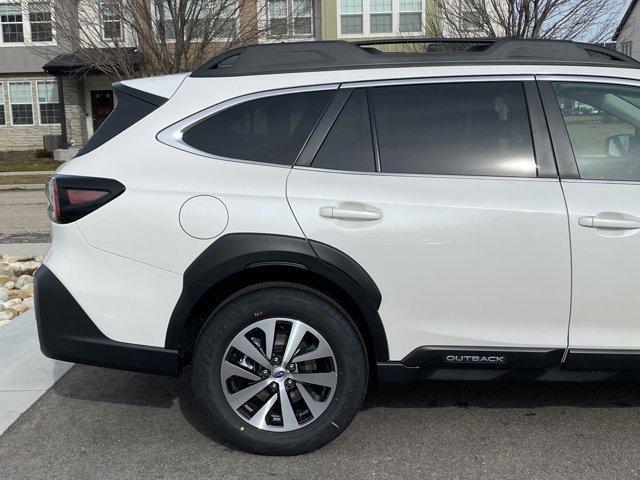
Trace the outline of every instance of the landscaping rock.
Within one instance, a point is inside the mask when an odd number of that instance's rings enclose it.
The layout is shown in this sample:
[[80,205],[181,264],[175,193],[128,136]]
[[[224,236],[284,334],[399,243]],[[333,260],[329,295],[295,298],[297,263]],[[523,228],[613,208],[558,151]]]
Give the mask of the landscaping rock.
[[5,310],[6,311],[7,311],[18,305],[22,304],[22,300],[18,298],[14,298],[7,301],[3,303]]
[[21,275],[17,280],[16,285],[15,283],[15,288],[21,288],[29,284],[33,284],[34,280],[32,276],[30,275]]
[[0,312],[0,321],[7,321],[7,322],[15,317],[17,315],[11,310],[7,310]]
[[16,314],[20,314],[23,313],[28,310],[29,306],[28,308],[24,303],[20,303],[22,304],[17,305],[11,309],[8,309],[17,312]]
[[33,274],[41,264],[43,258],[29,255],[0,256],[0,326],[7,323],[18,315],[34,307],[34,283]]
[[21,290],[15,289],[8,291],[9,300],[14,299],[18,299],[22,300],[30,295],[26,293]]

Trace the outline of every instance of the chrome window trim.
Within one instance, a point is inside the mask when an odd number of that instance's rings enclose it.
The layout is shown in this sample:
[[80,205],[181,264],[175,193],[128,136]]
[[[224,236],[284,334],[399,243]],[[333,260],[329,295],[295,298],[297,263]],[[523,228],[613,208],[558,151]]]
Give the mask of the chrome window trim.
[[209,153],[191,146],[183,140],[184,133],[210,117],[224,110],[249,101],[274,96],[297,93],[328,90],[338,90],[340,83],[329,84],[283,88],[250,93],[229,99],[188,116],[162,129],[155,137],[158,141],[166,145],[183,151],[201,156],[218,160],[254,164],[291,169],[291,165],[225,157]]
[[378,176],[395,177],[424,177],[438,179],[453,179],[476,180],[507,180],[530,181],[537,181],[560,182],[559,178],[543,177],[500,176],[465,175],[461,174],[457,175],[453,174],[429,174],[411,173],[371,172],[327,169],[321,168],[316,168],[308,166],[294,166],[293,169],[327,173],[358,175]]
[[597,76],[566,74],[567,75],[559,74],[545,74],[543,75],[535,75],[535,79],[538,81],[545,81],[556,82],[560,81],[564,82],[587,83],[592,83],[609,84],[631,86],[640,87],[640,79],[636,80],[634,79],[617,77]]
[[640,180],[618,180],[596,179],[562,179],[562,183],[583,183],[606,184],[610,184],[631,185],[640,185]]
[[509,75],[501,74],[489,75],[478,75],[460,76],[462,75],[431,77],[407,78],[346,82],[341,84],[340,88],[356,88],[420,84],[458,83],[489,82],[502,81],[506,82],[511,81],[518,82],[531,81],[535,81],[535,75],[531,74]]

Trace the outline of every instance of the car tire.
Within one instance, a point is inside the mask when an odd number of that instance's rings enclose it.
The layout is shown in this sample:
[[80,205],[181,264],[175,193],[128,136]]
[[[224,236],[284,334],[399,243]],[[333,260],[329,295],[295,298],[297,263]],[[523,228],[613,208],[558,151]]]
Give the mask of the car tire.
[[[366,352],[362,338],[350,317],[336,302],[320,292],[300,285],[284,283],[267,283],[244,289],[231,297],[209,317],[197,341],[193,359],[192,382],[195,396],[206,411],[215,429],[239,448],[253,453],[272,455],[296,455],[315,451],[338,437],[352,421],[362,404],[368,381],[368,368]],[[243,354],[259,343],[258,352],[266,353],[272,323],[275,332],[271,359],[283,360],[287,352],[292,359],[288,365],[271,365],[269,375],[261,365],[267,361],[266,354],[261,358],[253,350],[249,356]],[[269,385],[237,409],[233,407],[265,384]],[[307,357],[320,356],[330,351],[333,355],[306,361]],[[287,351],[289,343],[295,344],[299,337],[304,339]],[[228,376],[228,368],[241,374]],[[238,366],[252,374],[236,370]],[[280,403],[286,394],[288,402]],[[258,381],[253,374],[262,376]],[[292,369],[281,373],[285,367]],[[246,339],[252,342],[247,347]]]

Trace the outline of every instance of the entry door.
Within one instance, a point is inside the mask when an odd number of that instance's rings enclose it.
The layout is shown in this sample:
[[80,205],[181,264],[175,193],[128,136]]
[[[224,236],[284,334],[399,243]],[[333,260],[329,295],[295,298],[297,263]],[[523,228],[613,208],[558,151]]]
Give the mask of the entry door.
[[93,131],[95,132],[108,116],[114,108],[113,90],[91,90],[91,99],[92,119]]
[[[554,102],[545,104],[550,115],[558,115],[561,123],[554,139],[560,151],[565,151],[565,178],[562,182],[568,208],[573,258],[573,300],[569,341],[572,354],[584,349],[591,350],[640,349],[640,137],[640,85],[621,85],[610,79],[609,83],[592,83],[588,81],[549,81],[541,87]],[[570,148],[562,148],[561,141],[570,142]]]
[[[292,169],[287,187],[291,207],[306,236],[341,250],[358,262],[374,280],[383,294],[380,314],[387,334],[391,360],[400,360],[417,347],[521,347],[566,348],[570,293],[570,254],[566,210],[558,179],[539,178],[533,152],[532,138],[522,82],[487,82],[387,86],[353,90],[310,165]],[[370,111],[375,110],[375,122],[371,121]]]

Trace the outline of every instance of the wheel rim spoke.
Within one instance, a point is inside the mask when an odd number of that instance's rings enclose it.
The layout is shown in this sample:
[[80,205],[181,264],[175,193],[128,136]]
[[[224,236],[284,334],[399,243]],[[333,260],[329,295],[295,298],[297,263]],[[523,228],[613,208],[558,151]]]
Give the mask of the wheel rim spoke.
[[296,362],[300,362],[310,360],[314,360],[318,359],[332,356],[332,351],[328,344],[324,340],[318,339],[319,341],[317,348],[310,352],[294,356],[292,360]]
[[301,342],[307,330],[306,326],[302,322],[294,321],[292,325],[290,333],[288,338],[286,347],[285,352],[283,356],[283,366],[289,363]]
[[305,383],[313,385],[318,385],[327,387],[334,388],[337,382],[337,376],[335,372],[330,372],[326,373],[295,373],[291,374],[291,378],[296,381]]
[[252,425],[257,428],[264,429],[268,426],[267,421],[267,415],[279,397],[274,393],[267,401],[252,417],[249,422]]
[[[330,404],[334,396],[338,379],[336,358],[330,345],[317,330],[301,321],[289,318],[269,318],[259,320],[241,330],[229,343],[219,368],[222,388],[228,404],[243,421],[256,428],[274,432],[283,432],[296,430],[319,418]],[[294,404],[289,395],[299,392]],[[281,336],[287,336],[284,344],[279,343]],[[303,344],[305,352],[296,355]],[[273,356],[282,357],[272,364]],[[279,401],[280,418],[277,416],[278,408]],[[322,392],[316,389],[324,386]],[[274,409],[274,415],[269,414]]]
[[237,376],[253,381],[257,381],[261,380],[261,377],[255,374],[224,359],[221,371],[222,378],[225,380],[233,376]]
[[280,384],[280,388],[279,393],[281,409],[283,425],[284,429],[293,429],[298,427],[298,422],[293,409],[289,396],[287,392],[284,384]]
[[250,341],[243,335],[239,335],[232,341],[231,346],[233,347],[249,358],[255,362],[259,364],[264,368],[270,367],[270,364],[267,360],[264,355],[259,349],[259,348]]
[[317,418],[323,413],[327,406],[328,402],[319,402],[313,399],[307,389],[305,385],[299,383],[298,390],[303,398],[307,406],[311,412],[314,418]]
[[269,379],[267,379],[262,381],[255,384],[249,386],[235,393],[229,394],[225,393],[227,399],[231,407],[236,410],[242,406],[250,400],[257,394],[265,388],[266,388],[269,383]]
[[274,345],[275,335],[276,321],[267,320],[260,323],[259,328],[265,333],[265,351],[267,359],[271,359]]

